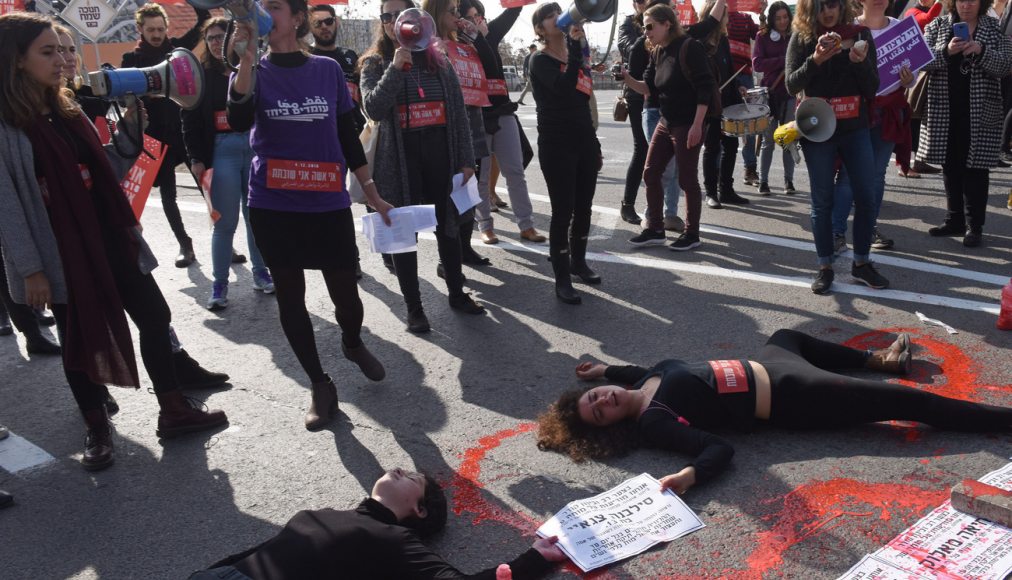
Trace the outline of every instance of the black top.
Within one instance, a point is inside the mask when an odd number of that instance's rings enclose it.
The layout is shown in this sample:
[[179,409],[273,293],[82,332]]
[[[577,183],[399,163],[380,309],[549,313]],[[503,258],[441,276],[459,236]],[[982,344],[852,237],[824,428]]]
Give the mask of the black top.
[[[368,164],[359,135],[360,131],[357,127],[355,115],[357,109],[352,109],[337,117],[337,131],[343,154],[349,171],[353,171]],[[235,102],[243,96],[238,94],[230,86],[227,104],[227,114],[228,122],[234,131],[249,131],[255,121],[256,105],[255,95],[242,103]],[[296,68],[308,62],[308,56],[300,51],[291,53],[269,53],[268,58],[271,64],[288,68]]]
[[[655,59],[651,59],[644,74],[644,79],[652,95],[657,93],[662,117],[670,128],[691,125],[695,118],[697,105],[709,105],[715,86],[715,80],[710,67],[705,49],[700,43],[687,36],[681,36],[656,53]],[[687,48],[686,65],[691,75],[691,79],[686,78],[679,60],[679,52],[686,41],[690,43]]]
[[217,133],[215,119],[216,111],[226,111],[229,78],[219,72],[204,68],[205,91],[199,104],[195,109],[181,111],[183,139],[188,157],[191,163],[196,162],[202,162],[209,170],[213,165],[213,153],[215,137]]
[[[646,48],[646,36],[642,36],[634,42],[629,51],[628,62],[629,75],[638,80],[644,80],[644,73],[652,58]],[[707,36],[721,23],[711,16],[697,23],[684,28],[689,36],[698,40]],[[645,108],[659,108],[659,104],[656,91],[652,91],[646,99]],[[626,90],[627,99],[632,95],[638,96],[641,100],[643,95],[631,90]]]
[[632,47],[638,39],[643,38],[643,33],[641,29],[637,24],[635,20],[635,15],[631,14],[626,16],[619,28],[618,47],[620,55],[623,61],[628,62]]
[[[375,500],[367,498],[354,510],[340,511],[329,509],[302,511],[291,518],[276,536],[258,546],[215,563],[212,567],[231,565],[254,580],[329,580],[337,578],[390,580],[478,578],[491,580],[495,578],[495,568],[472,575],[463,574],[425,546],[414,532],[398,523],[393,512]],[[553,566],[532,548],[509,563],[515,579],[539,577]]]
[[697,482],[703,482],[712,478],[725,468],[733,456],[733,448],[724,439],[700,429],[729,428],[749,432],[755,423],[755,379],[748,360],[731,360],[688,363],[676,360],[667,360],[659,363],[649,370],[639,366],[609,366],[605,373],[606,378],[639,389],[648,378],[660,375],[660,384],[648,407],[637,420],[643,445],[677,451],[696,456],[691,465],[695,466]]
[[530,63],[532,88],[536,103],[537,121],[539,136],[551,135],[572,137],[583,136],[594,136],[594,132],[589,103],[589,94],[577,89],[580,76],[590,81],[590,70],[583,67],[584,63],[581,41],[567,39],[568,58],[565,64],[541,50],[533,56]]
[[723,107],[744,103],[738,88],[739,87],[741,75],[735,76],[735,81],[727,82],[736,71],[732,58],[729,41],[726,35],[722,35],[716,47],[705,45],[718,77],[716,81],[718,87],[727,84],[721,92],[721,103]]
[[498,49],[503,38],[514,24],[521,11],[520,7],[505,9],[502,14],[493,20],[488,22],[488,36],[479,34],[472,42],[482,63],[486,78],[490,84],[499,84],[505,91],[498,94],[490,89],[488,96],[491,106],[482,108],[482,112],[486,127],[486,132],[493,133],[498,129],[498,118],[505,114],[512,114],[516,109],[516,105],[510,100],[502,66],[502,60]]

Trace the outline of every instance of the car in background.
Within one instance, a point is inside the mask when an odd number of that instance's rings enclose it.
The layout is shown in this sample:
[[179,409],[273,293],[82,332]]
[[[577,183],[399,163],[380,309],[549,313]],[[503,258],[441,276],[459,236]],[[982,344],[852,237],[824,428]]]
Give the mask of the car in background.
[[522,91],[526,83],[516,72],[506,71],[504,68],[504,76],[508,91]]

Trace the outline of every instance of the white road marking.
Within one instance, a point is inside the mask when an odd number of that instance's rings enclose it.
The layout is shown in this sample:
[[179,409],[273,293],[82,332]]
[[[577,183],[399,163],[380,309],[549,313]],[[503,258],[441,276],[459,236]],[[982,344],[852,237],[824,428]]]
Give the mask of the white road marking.
[[10,433],[10,436],[0,442],[0,468],[12,474],[44,465],[55,461],[54,457],[44,450],[15,433]]

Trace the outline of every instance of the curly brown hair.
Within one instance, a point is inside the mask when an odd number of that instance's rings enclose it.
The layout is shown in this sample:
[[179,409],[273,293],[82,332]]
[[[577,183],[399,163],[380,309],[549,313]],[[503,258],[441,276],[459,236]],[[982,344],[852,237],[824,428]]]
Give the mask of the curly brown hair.
[[594,387],[588,387],[565,391],[555,403],[550,406],[549,410],[538,417],[538,448],[543,451],[553,450],[566,454],[577,463],[589,459],[598,459],[625,455],[640,446],[639,430],[634,420],[626,420],[604,427],[593,426],[582,421],[578,411],[578,402],[582,395]]
[[[820,35],[816,32],[820,29],[818,18],[825,0],[798,0],[792,22],[793,29],[805,43],[812,42]],[[838,24],[848,25],[853,23],[855,16],[854,4],[848,0],[838,0],[841,10]]]

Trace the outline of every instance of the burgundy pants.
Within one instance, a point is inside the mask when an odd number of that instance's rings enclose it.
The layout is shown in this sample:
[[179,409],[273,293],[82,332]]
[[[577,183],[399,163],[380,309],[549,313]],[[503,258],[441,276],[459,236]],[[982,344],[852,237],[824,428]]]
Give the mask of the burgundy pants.
[[662,174],[673,156],[677,164],[679,185],[685,193],[686,201],[685,232],[698,233],[702,198],[698,175],[698,162],[701,148],[698,144],[690,149],[686,147],[687,135],[691,125],[669,128],[663,118],[657,125],[649,145],[643,177],[646,188],[647,207],[646,214],[646,228],[663,232],[663,204],[664,190],[662,182]]

